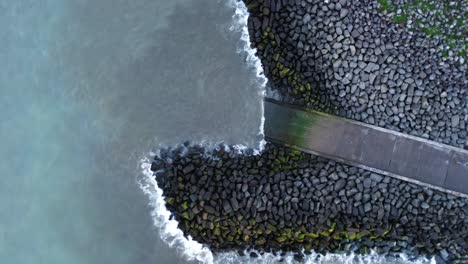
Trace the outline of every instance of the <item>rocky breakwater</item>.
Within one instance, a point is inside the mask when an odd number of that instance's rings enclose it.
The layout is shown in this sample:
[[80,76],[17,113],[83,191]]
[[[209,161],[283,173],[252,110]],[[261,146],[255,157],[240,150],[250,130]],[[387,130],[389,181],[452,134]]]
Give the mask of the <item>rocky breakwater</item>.
[[[449,3],[448,8],[436,8],[446,6],[448,1],[432,0],[422,7],[409,5],[408,1],[357,1],[343,0],[335,1],[313,0],[245,0],[250,12],[249,30],[253,47],[257,48],[257,56],[261,59],[272,90],[277,92],[290,102],[329,113],[463,148],[468,145],[468,88],[465,44],[460,48],[452,47],[453,43],[461,43],[466,30],[458,25],[468,24],[463,9]],[[444,23],[454,20],[454,25]]]
[[414,255],[435,255],[441,262],[468,257],[468,200],[360,169],[300,152],[292,149],[271,144],[259,155],[253,155],[247,151],[235,151],[223,146],[209,154],[201,147],[186,144],[174,149],[165,149],[155,158],[151,168],[154,172],[159,187],[163,190],[166,203],[184,234],[209,247],[214,251],[256,249],[262,252],[297,251],[296,258],[301,260],[303,248],[306,254],[313,250],[320,253],[333,252],[356,252],[364,254],[373,249],[380,253],[405,252]]

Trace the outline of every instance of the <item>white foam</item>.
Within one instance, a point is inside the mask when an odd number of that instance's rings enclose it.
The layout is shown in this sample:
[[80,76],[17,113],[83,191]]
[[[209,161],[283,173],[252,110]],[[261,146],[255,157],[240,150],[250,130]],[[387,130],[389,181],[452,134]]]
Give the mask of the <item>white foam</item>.
[[171,213],[167,210],[163,196],[163,191],[158,186],[151,169],[151,164],[148,158],[141,160],[141,168],[144,176],[138,179],[138,183],[140,187],[150,200],[149,204],[153,209],[151,213],[154,225],[158,228],[162,240],[171,247],[176,249],[187,261],[198,261],[204,263],[214,263],[212,252],[206,247],[195,241],[190,237],[186,238],[178,227],[178,222],[170,218]]
[[267,88],[267,92],[266,94],[267,98],[273,99],[278,101],[282,101],[284,97],[284,96],[280,94],[278,90],[274,90],[270,87]]
[[[323,255],[313,252],[309,255],[306,255],[303,263],[308,264],[434,264],[436,263],[434,259],[419,258],[415,260],[410,259],[404,254],[399,254],[391,256],[378,255],[375,251],[371,251],[369,255],[343,254],[331,254]],[[225,253],[215,255],[214,263],[233,263],[249,263],[256,264],[297,263],[294,259],[294,254],[289,253],[284,256],[275,255],[270,253],[261,255],[256,251],[244,252],[244,257],[235,252]],[[258,257],[254,258],[249,256],[250,252],[254,252],[258,254]]]
[[[170,217],[171,213],[166,208],[162,190],[158,187],[155,176],[151,170],[151,159],[145,158],[140,161],[143,176],[138,178],[138,183],[140,187],[149,199],[149,204],[152,208],[151,214],[154,224],[159,230],[160,235],[163,241],[171,247],[176,249],[180,254],[184,258],[188,261],[196,261],[209,264],[260,263],[294,263],[294,258],[292,254],[287,254],[282,257],[271,253],[260,255],[256,258],[249,257],[250,253],[255,251],[248,251],[244,252],[244,256],[240,256],[237,252],[231,252],[218,254],[214,254],[206,247],[194,240],[190,237],[186,238],[178,227],[178,222]],[[230,30],[242,33],[238,53],[245,53],[247,65],[255,68],[257,81],[259,85],[259,92],[262,97],[265,97],[265,93],[267,80],[264,73],[260,60],[255,56],[256,50],[250,47],[250,39],[248,31],[247,22],[249,14],[246,6],[242,1],[234,0],[229,0],[228,5],[235,8],[235,12]],[[404,264],[408,263],[421,264],[435,264],[435,260],[419,259],[413,263],[403,254],[394,262],[385,257],[374,252],[366,256],[355,255],[329,254],[325,256],[315,253],[306,256],[304,263],[311,264],[324,264],[347,263],[366,264],[393,263]],[[262,138],[259,143],[258,148],[254,150],[254,155],[260,154],[266,143],[264,139],[264,109],[262,104],[262,117],[261,124],[259,128],[259,134]],[[230,148],[225,146],[227,151],[232,151],[241,152],[248,147],[241,145],[236,145]],[[201,145],[212,149],[217,146],[219,147],[219,143],[200,142]],[[151,158],[159,154],[157,153],[149,153]]]
[[[166,207],[162,189],[159,188],[156,180],[157,174],[151,171],[151,162],[149,158],[145,158],[140,161],[140,165],[142,170],[142,177],[139,177],[138,182],[140,187],[149,199],[149,204],[152,208],[151,216],[154,224],[159,230],[160,236],[165,243],[176,250],[182,257],[188,261],[196,261],[209,264],[224,264],[263,263],[267,264],[282,263],[295,263],[293,254],[289,253],[284,256],[269,253],[260,255],[256,250],[245,251],[243,257],[236,252],[232,252],[213,254],[210,249],[194,240],[190,237],[185,237],[183,233],[178,227],[178,222],[170,217],[171,214]],[[431,259],[421,258],[414,260],[409,258],[404,254],[400,254],[393,256],[386,256],[377,254],[374,250],[369,255],[341,254],[331,254],[323,255],[313,252],[305,257],[304,263],[309,264],[411,264],[436,264],[434,258]],[[242,146],[236,146],[231,148],[227,148],[226,151],[241,151],[245,148]],[[256,252],[259,256],[255,258],[249,256],[251,252]],[[150,158],[160,154],[158,153],[150,153]]]
[[[267,79],[264,72],[261,62],[257,56],[255,55],[257,50],[252,48],[250,44],[250,38],[248,30],[248,19],[249,15],[248,10],[243,1],[235,0],[229,0],[227,3],[230,8],[235,8],[235,12],[233,16],[233,20],[229,30],[241,33],[240,45],[237,52],[241,54],[246,54],[246,60],[247,66],[253,67],[255,69],[257,82],[259,85],[258,87],[261,98],[265,98],[265,88],[267,83]],[[259,129],[259,134],[262,138],[259,143],[258,147],[255,151],[256,154],[260,153],[263,149],[266,143],[264,139],[264,105],[262,101],[261,113],[262,117],[261,123]]]
[[[151,172],[151,162],[149,158],[145,158],[140,161],[140,165],[142,170],[142,177],[139,177],[138,182],[140,187],[149,199],[149,204],[152,208],[151,214],[155,227],[157,227],[162,240],[168,245],[176,250],[182,257],[188,261],[196,261],[209,264],[224,264],[263,263],[267,264],[282,263],[295,263],[294,256],[292,253],[288,253],[284,256],[269,253],[261,254],[255,250],[245,251],[243,257],[236,252],[230,252],[215,254],[207,247],[201,244],[189,237],[185,237],[183,233],[178,227],[178,222],[170,217],[171,214],[166,207],[162,189],[159,188],[155,178],[159,174]],[[415,264],[436,264],[434,258],[430,259],[423,258],[413,259],[409,259],[404,253],[391,256],[379,255],[374,250],[369,255],[343,254],[331,254],[323,255],[313,252],[305,257],[304,263],[309,264]],[[241,151],[246,148],[240,145],[225,149],[227,151]],[[253,258],[249,256],[251,252],[257,253],[259,257]],[[150,153],[150,158],[159,155],[159,153]]]

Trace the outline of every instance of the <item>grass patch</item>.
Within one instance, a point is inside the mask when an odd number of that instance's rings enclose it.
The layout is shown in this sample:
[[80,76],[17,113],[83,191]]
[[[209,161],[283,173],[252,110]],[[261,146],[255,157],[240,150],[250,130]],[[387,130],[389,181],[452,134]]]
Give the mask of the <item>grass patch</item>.
[[[422,32],[430,38],[440,38],[448,44],[448,50],[442,50],[442,56],[447,57],[451,50],[457,50],[459,56],[466,58],[466,40],[468,37],[468,13],[463,11],[466,6],[467,1],[459,1],[452,5],[450,1],[436,0],[414,0],[402,5],[398,5],[389,0],[377,0],[380,7],[378,9],[379,12],[387,12],[395,24],[406,25],[410,20],[414,22],[410,30]],[[415,17],[418,13],[422,16],[429,19],[425,21]]]
[[408,16],[404,14],[400,15],[398,15],[393,17],[393,22],[399,24],[403,24],[407,22],[408,20]]

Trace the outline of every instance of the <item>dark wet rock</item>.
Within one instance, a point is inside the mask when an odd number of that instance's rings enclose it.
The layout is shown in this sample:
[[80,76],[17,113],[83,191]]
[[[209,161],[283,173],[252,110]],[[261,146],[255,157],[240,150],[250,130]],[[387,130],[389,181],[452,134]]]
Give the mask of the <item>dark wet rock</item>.
[[367,189],[371,187],[372,181],[370,178],[366,178],[366,180],[365,178],[363,182],[364,188],[365,188]]
[[183,173],[186,174],[187,174],[193,171],[195,168],[193,164],[191,164],[187,165],[183,170]]
[[[442,56],[442,50],[451,45],[440,39],[440,35],[429,36],[423,31],[414,31],[391,20],[388,15],[380,12],[379,1],[344,3],[333,1],[325,2],[321,0],[301,1],[246,1],[251,14],[249,23],[252,46],[257,48],[257,55],[262,62],[271,89],[281,95],[281,99],[290,103],[421,137],[462,148],[468,144],[465,117],[468,113],[467,101],[466,76],[467,68],[465,58],[455,54]],[[400,7],[410,1],[404,0],[391,4]],[[434,18],[433,14],[425,16],[420,16],[419,19]],[[418,23],[413,22],[405,25],[411,27]]]
[[345,179],[341,179],[337,181],[334,188],[335,191],[338,191],[342,189],[346,186],[346,181]]
[[375,173],[371,173],[370,178],[371,180],[376,182],[378,183],[382,181],[383,180],[383,176]]
[[227,212],[227,214],[233,211],[233,210],[229,201],[225,200],[223,202],[223,207],[225,211],[226,214]]
[[252,258],[257,258],[258,256],[258,254],[254,252],[252,252],[248,255]]
[[[268,143],[263,153],[257,156],[224,151],[221,147],[210,155],[198,152],[197,148],[188,145],[184,155],[176,155],[169,150],[163,150],[164,157],[156,157],[153,165],[158,185],[162,188],[168,209],[179,223],[179,227],[185,234],[217,251],[255,248],[261,252],[304,248],[324,252],[358,252],[363,246],[374,247],[380,252],[406,252],[410,254],[427,254],[441,258],[446,254],[449,261],[468,252],[465,241],[467,234],[461,230],[468,230],[468,204],[467,200],[339,163]],[[188,176],[183,172],[183,168],[189,168]],[[166,156],[174,157],[169,161]]]
[[422,209],[429,209],[430,207],[430,205],[428,203],[424,202],[423,201],[420,205]]
[[236,198],[232,197],[230,200],[231,207],[234,211],[238,211],[239,209],[239,204]]
[[370,212],[372,209],[372,205],[370,203],[366,203],[364,206],[364,211],[366,212]]

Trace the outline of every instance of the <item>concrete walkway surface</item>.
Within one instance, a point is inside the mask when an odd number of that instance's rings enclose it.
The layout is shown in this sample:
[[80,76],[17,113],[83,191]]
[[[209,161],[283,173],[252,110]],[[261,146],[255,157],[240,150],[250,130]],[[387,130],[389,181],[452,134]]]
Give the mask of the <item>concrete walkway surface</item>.
[[267,99],[265,99],[265,133],[267,140],[291,146],[307,152],[366,169],[372,171],[434,188],[455,194],[468,197],[468,151],[454,147],[370,125],[314,111],[307,110]]

